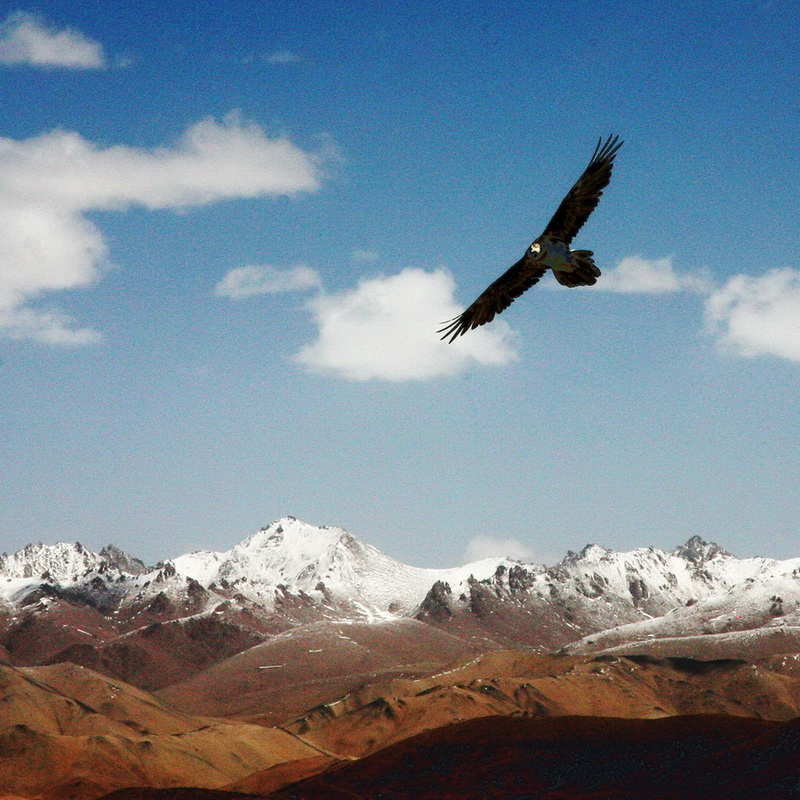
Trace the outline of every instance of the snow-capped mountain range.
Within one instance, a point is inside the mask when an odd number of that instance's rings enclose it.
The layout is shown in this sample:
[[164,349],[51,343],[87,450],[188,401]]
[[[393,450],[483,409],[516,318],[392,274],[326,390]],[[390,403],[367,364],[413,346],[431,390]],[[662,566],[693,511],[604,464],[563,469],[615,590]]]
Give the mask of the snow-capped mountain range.
[[[800,625],[800,560],[740,559],[697,536],[670,552],[644,547],[620,554],[592,543],[552,568],[505,559],[488,559],[451,569],[423,569],[400,563],[339,527],[316,527],[289,516],[275,521],[226,552],[199,551],[149,567],[111,545],[95,554],[78,544],[29,545],[17,553],[0,556],[0,612],[13,628],[22,614],[37,614],[58,603],[75,608],[91,608],[97,619],[112,621],[118,634],[149,622],[209,617],[248,625],[261,634],[321,620],[386,620],[411,618],[493,646],[521,644],[541,650],[617,647],[626,642]],[[242,623],[242,615],[261,624]]]
[[403,564],[338,527],[318,527],[287,516],[267,526],[226,552],[198,551],[159,563],[151,569],[112,545],[94,554],[79,543],[33,544],[14,554],[0,556],[0,599],[13,606],[43,585],[71,592],[97,590],[116,596],[120,603],[139,601],[157,593],[176,594],[190,581],[219,596],[235,594],[267,610],[274,610],[276,598],[291,595],[328,603],[332,601],[365,614],[408,616],[419,606],[431,586],[438,580],[460,585],[471,577],[482,581],[491,577],[500,565],[514,563],[504,559],[487,559],[452,569],[424,569]]

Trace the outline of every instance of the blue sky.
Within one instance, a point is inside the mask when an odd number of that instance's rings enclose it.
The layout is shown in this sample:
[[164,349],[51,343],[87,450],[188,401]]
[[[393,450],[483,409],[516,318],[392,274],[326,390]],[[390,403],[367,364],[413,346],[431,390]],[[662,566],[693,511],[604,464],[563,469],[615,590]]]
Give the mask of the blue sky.
[[[0,484],[0,550],[14,551],[31,541],[78,541],[95,549],[110,541],[151,562],[196,548],[225,549],[282,514],[344,527],[402,561],[443,567],[493,553],[551,562],[591,541],[619,550],[642,546],[673,547],[696,533],[740,555],[800,556],[800,262],[799,8],[791,2],[380,3],[229,2],[224,5],[178,0],[172,3],[43,2],[9,7],[0,24]],[[574,246],[592,249],[604,276],[590,289],[567,290],[547,276],[492,323],[449,345],[437,340],[438,323],[455,315],[523,253],[585,166],[599,136],[624,138],[611,184]]]

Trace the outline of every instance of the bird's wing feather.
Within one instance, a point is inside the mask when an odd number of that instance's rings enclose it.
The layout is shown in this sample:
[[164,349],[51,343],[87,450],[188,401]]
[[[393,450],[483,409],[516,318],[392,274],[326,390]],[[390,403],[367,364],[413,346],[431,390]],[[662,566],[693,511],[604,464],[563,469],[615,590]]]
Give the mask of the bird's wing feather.
[[622,143],[617,136],[609,136],[605,143],[599,140],[592,158],[581,176],[564,198],[541,236],[560,239],[568,245],[586,221],[598,203],[604,189],[610,181],[614,159]]
[[451,343],[459,336],[474,328],[489,322],[542,277],[548,268],[534,264],[526,254],[488,287],[462,314],[446,323],[438,332],[443,334],[442,339],[448,339]]

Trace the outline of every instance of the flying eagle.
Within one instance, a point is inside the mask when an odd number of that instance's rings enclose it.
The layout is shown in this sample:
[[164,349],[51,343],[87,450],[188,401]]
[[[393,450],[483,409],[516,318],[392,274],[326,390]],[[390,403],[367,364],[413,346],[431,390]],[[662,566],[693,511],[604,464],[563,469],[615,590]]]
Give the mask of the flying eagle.
[[581,176],[564,198],[543,232],[529,247],[521,258],[487,288],[462,314],[444,324],[438,332],[451,342],[468,331],[489,322],[541,278],[548,269],[552,270],[557,281],[564,286],[571,287],[595,284],[601,272],[592,259],[593,250],[570,250],[569,245],[598,203],[604,189],[610,181],[614,159],[622,143],[617,136],[610,135],[604,144],[600,138],[589,163]]

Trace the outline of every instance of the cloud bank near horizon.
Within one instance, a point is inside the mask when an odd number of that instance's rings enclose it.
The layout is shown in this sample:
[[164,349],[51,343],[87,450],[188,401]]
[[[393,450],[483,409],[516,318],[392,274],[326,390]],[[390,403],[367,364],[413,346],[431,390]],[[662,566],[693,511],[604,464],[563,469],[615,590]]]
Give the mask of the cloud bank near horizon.
[[471,538],[467,544],[463,558],[468,563],[489,558],[507,558],[525,563],[543,563],[534,549],[524,542],[518,539],[480,535]]

